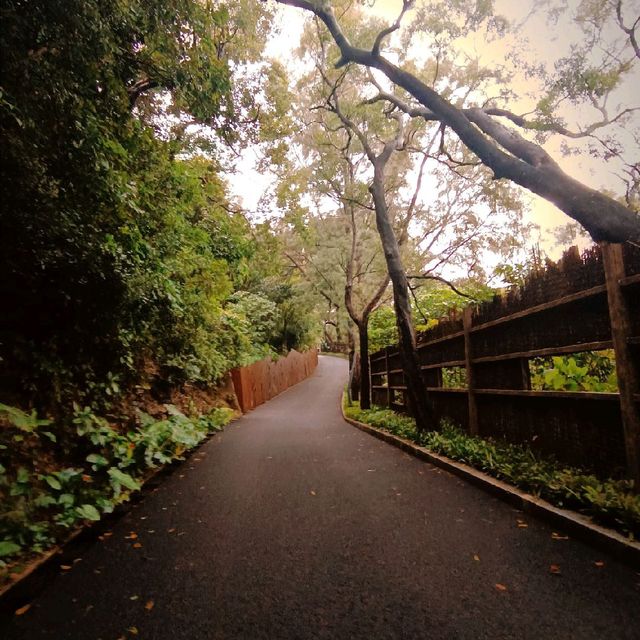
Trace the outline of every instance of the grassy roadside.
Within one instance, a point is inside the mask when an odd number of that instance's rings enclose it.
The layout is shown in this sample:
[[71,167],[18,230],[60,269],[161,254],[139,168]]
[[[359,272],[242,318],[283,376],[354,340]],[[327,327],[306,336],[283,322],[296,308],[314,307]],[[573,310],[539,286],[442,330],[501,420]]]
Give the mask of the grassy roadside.
[[169,416],[160,420],[140,412],[136,423],[124,428],[110,423],[87,408],[76,407],[69,424],[57,424],[5,405],[0,405],[0,541],[0,587],[55,544],[65,539],[84,522],[100,520],[103,514],[111,513],[117,505],[127,501],[131,493],[138,490],[154,470],[178,459],[213,433],[221,430],[236,414],[235,410],[225,407],[211,409],[206,414],[187,416],[172,405],[166,405]]
[[594,521],[617,530],[631,539],[640,539],[640,495],[632,493],[632,482],[624,480],[602,480],[579,469],[565,466],[550,458],[543,458],[525,446],[512,444],[470,436],[451,424],[443,424],[440,431],[418,432],[413,419],[382,408],[361,411],[357,403],[349,404],[345,393],[343,400],[344,413],[349,418],[365,423],[409,440],[434,452],[463,463],[513,485],[531,494],[542,498],[559,507],[572,509],[591,517]]

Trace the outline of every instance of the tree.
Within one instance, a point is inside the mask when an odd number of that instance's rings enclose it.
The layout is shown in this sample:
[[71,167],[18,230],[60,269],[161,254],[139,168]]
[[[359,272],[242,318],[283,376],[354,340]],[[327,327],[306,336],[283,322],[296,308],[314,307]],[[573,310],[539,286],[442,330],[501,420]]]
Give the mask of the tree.
[[[295,110],[315,114],[310,121],[305,121],[300,142],[307,150],[305,158],[312,158],[325,170],[325,192],[330,192],[350,221],[352,246],[350,256],[356,255],[358,240],[355,220],[373,207],[387,269],[393,288],[396,316],[410,402],[422,428],[430,422],[418,356],[411,305],[412,291],[404,263],[408,256],[419,273],[413,279],[443,278],[432,273],[456,260],[459,265],[466,261],[477,264],[479,251],[486,246],[499,247],[499,237],[510,234],[502,233],[481,214],[480,208],[484,205],[487,213],[504,210],[503,224],[510,219],[519,222],[520,207],[509,191],[487,188],[482,168],[471,162],[454,160],[444,148],[444,133],[438,132],[423,144],[429,133],[423,125],[408,122],[406,116],[382,107],[379,101],[366,99],[366,87],[372,79],[354,68],[332,72],[325,69],[328,45],[320,36],[314,42],[306,34],[305,49],[314,62],[314,71],[302,78],[306,90]],[[370,313],[381,298],[386,282],[375,293],[361,315],[350,304],[352,263],[348,261],[346,271],[345,302],[360,333],[363,373],[361,404],[368,405],[367,330]],[[447,171],[430,206],[426,205],[420,195],[424,173],[429,161],[444,161]],[[336,168],[335,156],[340,160],[343,169]],[[446,161],[440,160],[441,155],[448,156]],[[367,182],[369,194],[363,191]]]
[[165,380],[212,383],[259,345],[248,344],[236,311],[226,308],[230,294],[236,289],[254,249],[247,222],[230,200],[217,161],[193,156],[176,136],[164,136],[146,119],[141,107],[150,92],[170,97],[178,111],[214,126],[218,138],[233,137],[243,123],[227,119],[238,99],[229,58],[218,53],[230,50],[229,37],[236,27],[223,7],[183,0],[165,2],[36,0],[4,3],[0,38],[3,82],[0,97],[3,209],[0,215],[0,293],[4,305],[0,328],[0,382],[3,396],[46,410],[68,412],[70,400],[95,404],[100,409],[136,384],[145,370],[159,371]]
[[[524,118],[515,117],[506,110],[493,107],[456,105],[409,70],[397,66],[381,53],[382,47],[388,37],[400,28],[402,18],[413,5],[409,0],[404,0],[401,12],[394,24],[379,31],[368,48],[353,45],[341,26],[329,2],[317,0],[277,0],[282,3],[310,11],[323,22],[340,50],[340,57],[335,64],[338,69],[352,63],[380,71],[391,84],[394,90],[380,92],[378,97],[410,116],[437,123],[454,131],[464,145],[492,171],[495,179],[505,178],[545,198],[583,226],[595,240],[618,242],[640,239],[640,218],[626,206],[609,196],[588,187],[567,175],[542,147],[524,137],[514,129],[497,122],[496,117],[505,116],[518,126],[526,127],[527,123]],[[438,7],[428,5],[422,14],[434,17],[443,15],[445,7],[438,2]],[[630,30],[628,34],[631,45],[635,42],[635,26],[623,28]],[[401,90],[407,93],[408,100],[397,94]],[[441,11],[435,15],[435,7]]]

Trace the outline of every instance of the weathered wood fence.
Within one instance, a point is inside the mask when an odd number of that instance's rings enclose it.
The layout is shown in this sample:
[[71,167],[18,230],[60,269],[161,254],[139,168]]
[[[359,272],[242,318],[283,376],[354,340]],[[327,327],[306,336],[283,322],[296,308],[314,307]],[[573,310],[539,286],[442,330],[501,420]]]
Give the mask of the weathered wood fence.
[[234,369],[231,372],[234,387],[241,410],[246,412],[265,402],[311,375],[317,366],[318,360],[317,350],[313,349],[302,353],[293,350],[286,356],[273,361],[269,358],[259,361],[247,366]]
[[[603,244],[580,254],[576,248],[569,250],[558,263],[548,263],[546,268],[529,277],[523,286],[482,305],[467,308],[463,314],[446,319],[419,337],[419,356],[428,391],[437,419],[447,418],[473,434],[529,444],[533,449],[553,454],[562,461],[588,468],[599,474],[640,478],[640,248],[629,246]],[[531,358],[614,348],[620,393],[608,393],[532,390],[529,365]],[[403,372],[397,347],[389,347],[371,355],[373,403],[409,413]],[[465,388],[443,388],[442,368],[464,368],[467,384]]]

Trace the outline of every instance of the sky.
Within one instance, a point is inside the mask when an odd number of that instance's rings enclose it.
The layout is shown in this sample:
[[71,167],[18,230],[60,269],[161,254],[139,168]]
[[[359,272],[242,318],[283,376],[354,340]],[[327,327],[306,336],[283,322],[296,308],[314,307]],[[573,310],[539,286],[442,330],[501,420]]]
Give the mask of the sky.
[[[561,152],[562,136],[554,136],[545,144],[545,148],[568,174],[592,187],[620,193],[620,183],[614,175],[620,169],[614,163],[592,158],[586,153],[565,157]],[[569,52],[569,43],[580,31],[567,20],[561,20],[555,30],[548,27],[546,14],[541,12],[529,19],[518,38],[528,40],[534,59],[549,64]],[[292,66],[292,53],[299,44],[306,12],[290,7],[278,6],[278,33],[267,45],[266,54]],[[255,153],[249,149],[239,161],[236,175],[230,177],[230,187],[248,211],[254,210],[261,195],[273,183],[273,176],[257,173],[254,169]],[[489,64],[503,62],[506,54],[513,41],[500,41],[488,44],[482,36],[475,35],[461,41],[463,50]],[[528,192],[524,193],[530,204],[529,220],[545,230],[570,222],[569,218],[550,203]],[[617,102],[627,106],[640,103],[640,74],[636,75],[613,96]],[[402,0],[378,0],[368,10],[391,23],[396,18]],[[496,11],[513,20],[522,20],[529,3],[496,0]],[[562,114],[570,125],[585,122],[598,114],[592,109],[570,109]],[[512,104],[513,112],[523,113],[531,109],[538,97],[534,95]],[[547,252],[555,258],[563,247],[554,247],[549,234],[542,236],[541,243]],[[532,86],[523,80],[512,85],[519,94],[530,93]],[[640,14],[637,0],[628,0],[627,5]],[[568,0],[570,6],[576,7],[579,0]],[[575,147],[585,149],[584,143],[577,143]]]

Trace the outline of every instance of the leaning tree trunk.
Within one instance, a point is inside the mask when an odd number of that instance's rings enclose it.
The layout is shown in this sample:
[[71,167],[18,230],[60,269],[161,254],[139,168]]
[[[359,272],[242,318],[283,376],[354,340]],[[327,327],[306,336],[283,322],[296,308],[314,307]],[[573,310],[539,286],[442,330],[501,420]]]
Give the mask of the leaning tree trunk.
[[370,367],[368,349],[368,318],[364,318],[358,325],[359,338],[360,384],[360,409],[371,409],[371,403]]
[[427,398],[427,393],[417,352],[415,332],[413,326],[408,283],[402,262],[398,242],[389,218],[384,189],[384,175],[380,175],[385,167],[375,166],[374,179],[370,188],[374,201],[377,227],[382,243],[389,275],[392,283],[394,298],[394,306],[399,336],[399,345],[401,358],[405,374],[411,412],[416,421],[417,430],[426,430],[434,427],[434,415]]

